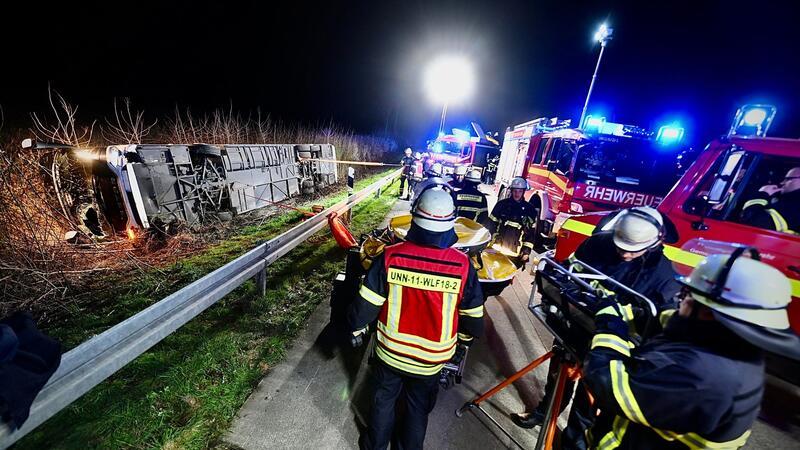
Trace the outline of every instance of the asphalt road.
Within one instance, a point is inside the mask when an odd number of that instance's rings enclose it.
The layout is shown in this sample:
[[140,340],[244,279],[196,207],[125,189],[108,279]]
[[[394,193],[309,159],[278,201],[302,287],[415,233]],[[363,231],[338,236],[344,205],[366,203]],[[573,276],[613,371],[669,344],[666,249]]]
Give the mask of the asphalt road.
[[[364,350],[334,347],[324,331],[330,313],[326,302],[317,308],[285,359],[263,379],[242,408],[224,440],[230,446],[247,450],[309,448],[357,449],[360,432],[365,428],[370,396],[370,368]],[[474,344],[470,350],[463,383],[440,393],[435,410],[431,413],[425,449],[462,449],[515,448],[509,439],[479,412],[469,411],[459,418],[454,413],[456,409],[517,371],[547,351],[553,339],[527,309],[531,279],[527,271],[519,274],[513,283],[499,296],[490,298],[486,305],[486,336]],[[546,374],[546,364],[537,368],[483,404],[484,408],[526,448],[534,447],[538,429],[526,430],[515,427],[508,417],[508,413],[534,407],[540,399]],[[746,449],[800,449],[800,440],[760,421],[755,427]],[[408,202],[398,201],[390,216],[408,212]],[[566,411],[559,420],[562,427],[565,423]]]

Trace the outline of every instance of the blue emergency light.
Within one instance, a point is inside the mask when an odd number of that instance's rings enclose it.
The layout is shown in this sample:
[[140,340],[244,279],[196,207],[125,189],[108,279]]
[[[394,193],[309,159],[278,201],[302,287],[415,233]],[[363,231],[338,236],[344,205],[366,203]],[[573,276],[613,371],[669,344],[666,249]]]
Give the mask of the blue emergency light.
[[458,139],[458,140],[462,145],[470,140],[470,134],[468,131],[460,129],[454,128],[452,130],[453,135]]
[[597,130],[599,132],[602,128],[606,122],[606,117],[597,117],[590,115],[586,117],[583,126],[583,130],[587,131],[591,129]]
[[674,125],[667,125],[660,127],[657,133],[656,140],[659,144],[664,146],[676,144],[680,142],[683,138],[685,132],[684,128]]
[[776,107],[771,105],[754,104],[752,105],[745,105],[739,108],[735,116],[728,134],[730,136],[739,135],[764,137],[773,121],[777,111]]

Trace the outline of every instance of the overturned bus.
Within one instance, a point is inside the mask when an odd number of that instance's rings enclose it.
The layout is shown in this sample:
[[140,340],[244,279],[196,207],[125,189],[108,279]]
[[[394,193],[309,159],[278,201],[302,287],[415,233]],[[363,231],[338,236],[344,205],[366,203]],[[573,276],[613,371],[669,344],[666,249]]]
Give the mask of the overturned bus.
[[113,145],[101,150],[84,150],[68,146],[40,143],[28,139],[22,142],[24,148],[58,148],[78,160],[87,171],[87,187],[81,195],[69,195],[60,185],[62,177],[54,170],[52,179],[59,202],[83,233],[96,238],[110,234],[127,233],[129,237],[135,236],[136,230],[165,226],[178,222],[190,225],[198,224],[211,217],[225,220],[235,215],[261,208],[297,195],[302,191],[307,193],[336,182],[338,178],[336,163],[336,148],[330,144],[235,144],[219,145],[197,144],[143,144]]

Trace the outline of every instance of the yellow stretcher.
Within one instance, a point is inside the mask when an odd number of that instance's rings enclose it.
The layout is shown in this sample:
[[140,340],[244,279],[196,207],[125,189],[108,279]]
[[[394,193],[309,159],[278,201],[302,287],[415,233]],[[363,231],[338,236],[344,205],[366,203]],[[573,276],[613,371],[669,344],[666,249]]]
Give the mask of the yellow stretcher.
[[[455,231],[459,240],[452,246],[470,255],[473,265],[477,271],[478,277],[487,295],[496,295],[511,282],[518,269],[508,256],[492,248],[487,247],[491,240],[491,236],[488,230],[476,222],[467,218],[459,217],[455,223]],[[390,221],[388,229],[397,239],[404,240],[410,228],[412,216],[408,214],[393,217]],[[364,247],[371,245],[365,242]]]

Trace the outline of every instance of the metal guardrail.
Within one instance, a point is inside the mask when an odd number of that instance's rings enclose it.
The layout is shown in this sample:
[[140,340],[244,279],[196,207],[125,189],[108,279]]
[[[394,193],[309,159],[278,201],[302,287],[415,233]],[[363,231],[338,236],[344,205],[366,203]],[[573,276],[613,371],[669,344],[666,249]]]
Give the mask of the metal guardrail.
[[265,268],[327,225],[327,216],[333,212],[340,213],[349,209],[394,181],[401,174],[398,169],[375,183],[259,246],[120,323],[63,354],[61,365],[37,396],[30,409],[30,416],[20,429],[11,432],[4,424],[0,429],[0,449],[5,449],[86,393],[251,278],[260,277],[263,284],[263,272]]

